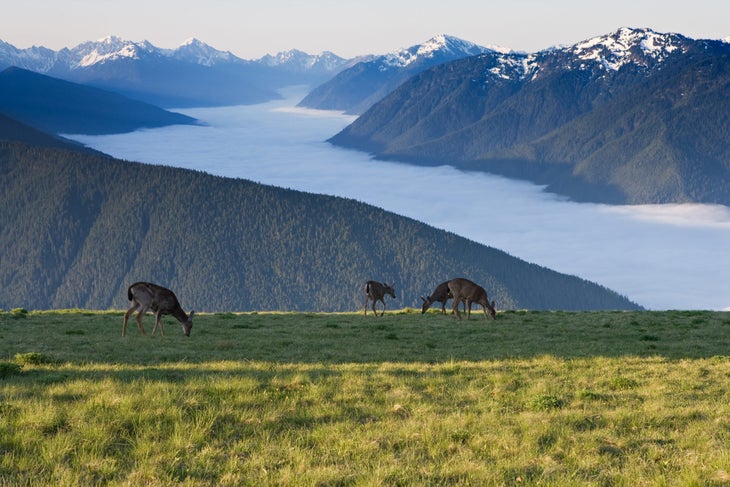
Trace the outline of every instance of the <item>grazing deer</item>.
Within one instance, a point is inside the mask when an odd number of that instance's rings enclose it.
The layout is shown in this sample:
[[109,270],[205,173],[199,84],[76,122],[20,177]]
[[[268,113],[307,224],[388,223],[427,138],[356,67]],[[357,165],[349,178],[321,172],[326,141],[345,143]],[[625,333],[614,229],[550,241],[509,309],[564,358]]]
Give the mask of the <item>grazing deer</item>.
[[493,301],[490,303],[485,289],[471,281],[463,278],[457,278],[452,280],[448,281],[448,287],[453,297],[453,309],[457,315],[458,319],[461,320],[461,315],[459,312],[458,305],[461,300],[465,300],[468,308],[467,319],[470,319],[471,304],[474,303],[480,304],[483,308],[486,320],[488,311],[492,319],[496,319],[496,314]]
[[365,287],[365,315],[367,315],[367,309],[369,301],[372,301],[372,309],[376,316],[378,316],[375,306],[377,300],[383,302],[383,308],[381,316],[384,314],[386,305],[384,299],[385,295],[388,294],[395,299],[396,297],[394,289],[394,284],[390,285],[374,281],[367,281]]
[[[426,312],[434,302],[441,302],[442,314],[446,314],[445,310],[446,302],[453,297],[448,287],[448,282],[440,283],[429,297],[420,297],[423,301],[422,310],[422,314],[426,313]],[[466,312],[466,299],[463,300],[464,306],[464,312]]]
[[188,316],[182,309],[175,294],[168,289],[148,282],[137,282],[129,286],[127,295],[132,305],[124,315],[122,336],[126,336],[128,317],[137,311],[136,321],[142,334],[147,335],[141,320],[150,308],[155,314],[156,319],[152,334],[153,336],[159,325],[162,334],[164,337],[164,326],[161,320],[162,315],[169,314],[175,317],[182,325],[182,329],[185,336],[189,336],[192,326],[193,310]]

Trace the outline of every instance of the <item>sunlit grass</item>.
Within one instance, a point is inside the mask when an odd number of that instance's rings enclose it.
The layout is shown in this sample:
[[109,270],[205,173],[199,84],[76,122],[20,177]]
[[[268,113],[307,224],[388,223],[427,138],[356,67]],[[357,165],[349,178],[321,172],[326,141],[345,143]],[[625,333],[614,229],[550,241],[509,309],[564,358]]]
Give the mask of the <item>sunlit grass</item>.
[[121,312],[28,313],[22,320],[7,313],[0,315],[0,362],[15,370],[0,379],[0,484],[29,485],[722,485],[730,483],[730,361],[726,356],[730,314],[694,312],[638,313],[501,313],[497,321],[474,320],[458,322],[441,314],[391,313],[382,318],[352,314],[214,314],[197,317],[190,339],[174,326],[166,326],[167,337],[121,336]]

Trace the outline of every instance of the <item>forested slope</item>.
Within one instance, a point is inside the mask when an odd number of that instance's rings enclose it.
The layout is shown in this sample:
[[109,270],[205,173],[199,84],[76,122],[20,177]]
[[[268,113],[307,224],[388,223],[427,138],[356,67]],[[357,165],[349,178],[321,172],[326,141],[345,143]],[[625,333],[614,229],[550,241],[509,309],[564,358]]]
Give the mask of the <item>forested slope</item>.
[[394,282],[398,298],[389,307],[420,306],[420,296],[429,293],[437,283],[452,277],[466,276],[484,285],[499,308],[568,309],[631,309],[637,306],[614,292],[582,279],[560,274],[407,218],[348,199],[302,193],[239,180],[216,177],[199,172],[120,161],[105,156],[62,149],[37,148],[18,142],[0,142],[0,308],[24,307],[30,309],[64,308],[119,309],[127,308],[126,287],[136,280],[149,280],[173,288],[185,308],[206,311],[283,310],[339,311],[360,309],[364,303],[362,287],[367,278]]
[[694,40],[675,34],[659,34],[646,29],[621,29],[617,32],[566,47],[534,53],[489,53],[438,65],[409,79],[330,140],[337,145],[368,151],[383,159],[393,159],[420,164],[442,164],[530,180],[576,200],[619,204],[704,203],[730,205],[730,89],[730,42]]

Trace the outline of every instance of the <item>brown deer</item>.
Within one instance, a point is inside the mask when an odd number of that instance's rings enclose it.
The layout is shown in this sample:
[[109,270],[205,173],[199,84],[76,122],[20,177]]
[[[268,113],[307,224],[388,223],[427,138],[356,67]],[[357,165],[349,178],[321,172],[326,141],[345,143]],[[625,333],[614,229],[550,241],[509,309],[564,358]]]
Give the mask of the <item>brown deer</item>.
[[383,309],[381,313],[381,317],[384,313],[386,307],[384,299],[385,295],[388,294],[395,299],[396,297],[394,289],[394,285],[389,285],[385,283],[376,282],[371,280],[366,282],[365,287],[365,315],[367,315],[368,302],[372,301],[372,309],[376,316],[378,316],[375,306],[377,300],[383,302]]
[[496,319],[496,312],[494,308],[494,302],[489,303],[487,294],[484,288],[465,278],[457,278],[452,280],[448,281],[448,287],[453,297],[453,309],[457,315],[458,319],[461,320],[461,315],[459,312],[458,305],[461,300],[465,300],[468,308],[467,319],[470,319],[471,305],[473,303],[480,304],[483,308],[486,320],[488,311],[492,319]]
[[142,334],[147,335],[141,320],[150,308],[155,314],[156,318],[152,333],[153,336],[159,325],[162,334],[164,337],[164,326],[161,320],[162,315],[169,314],[176,318],[182,325],[182,329],[185,336],[189,336],[192,326],[193,310],[188,316],[182,309],[175,294],[168,289],[148,282],[137,282],[129,286],[127,295],[132,305],[124,315],[122,336],[126,336],[128,317],[137,311],[136,321]]
[[[422,314],[426,313],[426,312],[434,302],[441,302],[442,314],[446,314],[445,310],[446,302],[453,297],[448,287],[448,282],[443,282],[437,286],[431,295],[427,297],[421,297],[423,302],[422,309]],[[466,312],[466,299],[463,300],[464,306],[464,312]]]

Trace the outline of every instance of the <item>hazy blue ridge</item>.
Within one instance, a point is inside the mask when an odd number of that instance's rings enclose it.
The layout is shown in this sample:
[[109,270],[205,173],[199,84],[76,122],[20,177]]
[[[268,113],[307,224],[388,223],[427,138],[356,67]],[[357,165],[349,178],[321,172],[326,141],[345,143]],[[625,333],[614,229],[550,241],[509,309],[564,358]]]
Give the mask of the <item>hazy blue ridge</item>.
[[23,69],[12,67],[0,72],[0,111],[17,120],[46,132],[73,134],[103,134],[129,132],[143,128],[157,127],[176,124],[197,124],[194,118],[178,113],[168,111],[152,105],[131,99],[116,93],[58,79]]

